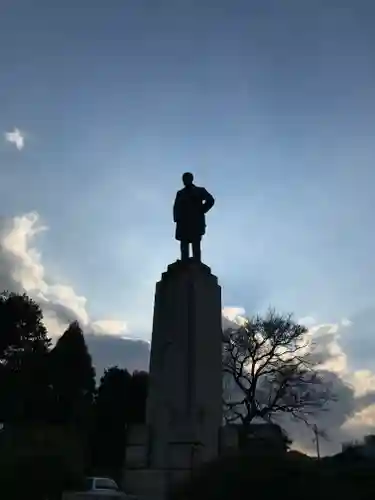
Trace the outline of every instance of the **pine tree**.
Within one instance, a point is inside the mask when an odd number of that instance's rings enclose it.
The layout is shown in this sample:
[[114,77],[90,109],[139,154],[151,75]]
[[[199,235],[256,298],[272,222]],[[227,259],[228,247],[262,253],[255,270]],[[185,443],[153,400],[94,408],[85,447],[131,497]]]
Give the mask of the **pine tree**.
[[31,353],[43,354],[47,353],[51,345],[51,340],[48,338],[47,331],[43,323],[43,315],[41,309],[38,304],[25,294],[21,294],[10,293],[5,291],[0,294],[0,364],[8,366],[14,370],[20,369],[23,362],[28,356]]
[[39,306],[29,297],[25,294],[19,294],[4,292],[0,294],[0,403],[1,413],[0,417],[4,422],[19,423],[48,419],[50,396],[50,389],[47,374],[47,357],[51,343],[43,322],[43,315]]
[[71,425],[75,427],[83,430],[89,422],[95,393],[95,371],[93,367],[91,357],[88,351],[83,333],[81,328],[77,321],[71,323],[67,329],[58,340],[50,355],[51,378],[56,404],[55,417],[59,422]]

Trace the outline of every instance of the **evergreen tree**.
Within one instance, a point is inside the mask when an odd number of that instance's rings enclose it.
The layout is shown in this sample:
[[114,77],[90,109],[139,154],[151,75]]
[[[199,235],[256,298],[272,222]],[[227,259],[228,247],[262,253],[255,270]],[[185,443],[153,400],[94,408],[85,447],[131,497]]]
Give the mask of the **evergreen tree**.
[[81,328],[77,321],[70,323],[68,328],[58,340],[50,355],[50,363],[51,377],[55,400],[55,417],[59,422],[71,425],[77,428],[84,430],[90,421],[91,414],[95,391],[95,371],[92,365],[91,357],[88,351],[83,333]]
[[25,294],[21,294],[10,293],[5,291],[0,294],[0,362],[3,366],[7,366],[13,370],[19,370],[30,354],[44,354],[48,352],[51,342],[47,335],[47,331],[43,323],[43,314],[38,304]]
[[47,371],[47,357],[51,343],[44,325],[42,312],[39,306],[29,297],[25,294],[19,294],[4,292],[0,294],[0,403],[1,413],[0,418],[5,422],[22,422],[48,419],[51,391],[48,380]]

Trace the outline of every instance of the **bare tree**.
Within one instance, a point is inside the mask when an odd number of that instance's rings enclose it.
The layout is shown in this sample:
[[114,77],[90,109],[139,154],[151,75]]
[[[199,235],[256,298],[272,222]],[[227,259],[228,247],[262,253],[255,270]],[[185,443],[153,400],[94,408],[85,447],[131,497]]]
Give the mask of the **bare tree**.
[[326,403],[334,398],[329,386],[323,381],[311,359],[305,327],[294,322],[291,315],[279,315],[272,310],[263,318],[259,316],[246,320],[241,327],[228,329],[223,333],[224,395],[224,407],[225,419],[227,423],[240,422],[246,429],[255,418],[272,422],[277,415],[285,414],[308,423],[309,417],[317,412],[325,409]]

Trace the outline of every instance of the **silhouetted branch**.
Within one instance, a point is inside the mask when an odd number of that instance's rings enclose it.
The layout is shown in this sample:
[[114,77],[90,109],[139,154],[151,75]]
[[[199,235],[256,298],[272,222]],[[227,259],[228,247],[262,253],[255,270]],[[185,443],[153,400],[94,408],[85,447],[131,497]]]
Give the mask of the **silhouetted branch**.
[[306,340],[307,328],[293,322],[291,315],[281,316],[270,310],[265,318],[257,317],[248,320],[237,329],[228,329],[223,334],[223,355],[225,376],[229,378],[228,384],[231,385],[231,391],[226,391],[226,399],[224,405],[226,422],[239,421],[249,423],[256,417],[269,420],[277,413],[288,414],[292,417],[307,422],[311,415],[324,409],[327,402],[334,398],[328,386],[324,384],[309,356],[309,344]]

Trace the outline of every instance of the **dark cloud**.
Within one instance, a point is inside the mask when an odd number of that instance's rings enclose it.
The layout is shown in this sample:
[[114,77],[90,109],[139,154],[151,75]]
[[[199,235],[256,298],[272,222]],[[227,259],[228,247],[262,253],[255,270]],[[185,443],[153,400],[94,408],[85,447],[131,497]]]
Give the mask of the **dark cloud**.
[[101,335],[88,333],[84,336],[96,370],[97,378],[100,378],[103,374],[105,369],[111,366],[117,365],[121,368],[125,368],[130,372],[137,370],[143,370],[148,371],[150,344],[144,341],[120,338],[113,335]]
[[[37,254],[29,250],[30,239],[38,230],[38,214],[27,214],[16,221],[0,218],[0,290],[8,290],[21,293],[26,282],[36,297],[42,295],[50,299],[48,292],[49,286],[44,277],[44,270]],[[332,453],[340,449],[340,443],[352,438],[351,434],[343,425],[348,419],[375,402],[375,392],[370,392],[360,397],[356,397],[353,388],[337,375],[325,370],[321,374],[325,382],[330,384],[338,400],[329,404],[327,411],[318,414],[315,421],[319,428],[327,433],[329,439],[321,441],[322,453]],[[107,367],[115,365],[126,368],[131,372],[135,370],[148,370],[150,345],[145,341],[126,339],[113,335],[92,333],[89,319],[85,323],[85,337],[99,378]],[[375,368],[375,343],[374,326],[375,308],[370,308],[350,318],[353,324],[340,329],[339,342],[349,360],[349,369]],[[56,286],[51,292],[62,291],[61,296],[54,294],[52,300],[37,298],[46,316],[53,316],[60,326],[77,319],[77,313],[81,312],[82,317],[87,315],[83,301],[75,294],[74,290]],[[331,353],[330,345],[338,341],[335,333],[330,332],[331,326],[323,326],[316,337],[315,348],[310,359],[322,363],[332,360],[335,355]],[[288,420],[283,422],[286,429],[297,443],[306,449],[313,450],[312,432],[303,425]],[[370,432],[374,430],[370,423],[359,426],[355,432]],[[224,328],[237,326],[232,322],[224,318],[223,323]],[[12,230],[12,239],[7,241],[7,249],[4,245],[4,237],[10,234]]]
[[329,333],[329,329],[332,328],[327,326],[319,329],[319,335],[315,336],[311,348],[311,350],[308,354],[308,359],[311,364],[316,365],[322,365],[327,362],[333,357],[330,351],[330,344],[336,340],[336,333]]
[[[375,403],[375,393],[371,392],[361,397],[356,397],[354,389],[337,374],[327,370],[320,370],[320,375],[324,384],[328,385],[335,396],[335,400],[328,403],[324,411],[317,413],[315,417],[311,418],[311,424],[316,424],[318,428],[326,437],[320,439],[321,454],[332,454],[341,450],[341,444],[352,439],[354,435],[342,425],[359,411]],[[131,372],[135,370],[148,370],[150,347],[149,343],[138,340],[126,339],[112,335],[102,335],[87,333],[85,337],[97,371],[97,377],[100,378],[106,368],[115,365],[126,368]],[[289,418],[283,418],[278,420],[291,437],[296,445],[309,452],[314,453],[315,444],[312,429],[305,424]],[[322,328],[316,340],[314,352],[311,356],[311,360],[322,362],[330,361],[331,357],[328,347],[331,342],[335,340],[335,333],[329,333],[331,326]],[[223,317],[223,328],[234,328],[237,324]],[[363,432],[371,432],[367,427]]]
[[307,450],[313,452],[315,445],[314,440],[314,434],[311,426],[316,424],[320,432],[324,433],[326,437],[319,440],[322,454],[332,454],[341,450],[341,444],[351,438],[346,431],[342,429],[343,424],[356,413],[357,405],[354,393],[354,389],[347,384],[337,375],[328,371],[319,371],[323,383],[328,385],[331,389],[332,393],[336,396],[335,400],[328,403],[323,411],[318,412],[315,416],[309,419],[310,426],[308,427],[305,423],[285,418],[281,419],[280,422],[291,437],[297,446]]
[[[287,432],[293,440],[296,446],[314,454],[314,434],[311,426],[316,424],[318,428],[326,437],[320,439],[320,446],[322,454],[332,454],[341,450],[341,444],[353,438],[353,430],[343,425],[350,419],[354,417],[356,413],[375,403],[375,392],[369,392],[359,398],[355,393],[355,389],[336,373],[320,369],[319,374],[324,384],[329,387],[334,396],[334,400],[328,402],[323,411],[319,411],[309,419],[310,426],[291,418],[287,415],[279,415],[276,420]],[[318,329],[318,334],[314,340],[314,349],[308,356],[311,363],[320,365],[334,359],[338,353],[331,350],[331,344],[340,338],[333,325],[325,325]],[[233,401],[239,400],[242,395],[233,383],[226,381],[227,394]],[[369,431],[363,428],[364,433]]]
[[371,391],[361,396],[358,396],[355,401],[356,401],[356,411],[360,411],[374,404],[375,404],[375,391]]
[[[307,451],[313,451],[314,445],[313,440],[314,436],[311,425],[317,424],[319,430],[324,432],[327,436],[327,439],[323,439],[321,445],[321,449],[324,454],[331,454],[341,450],[341,443],[346,441],[351,437],[341,428],[348,418],[352,417],[360,406],[355,397],[354,393],[354,389],[347,384],[336,374],[328,371],[320,370],[319,373],[323,383],[330,389],[335,396],[335,400],[328,402],[324,410],[309,418],[309,426],[302,422],[292,418],[288,415],[280,414],[275,419],[286,431],[296,445]],[[226,388],[230,391],[226,393],[233,401],[241,399],[242,393],[237,389],[236,385],[228,381]]]

